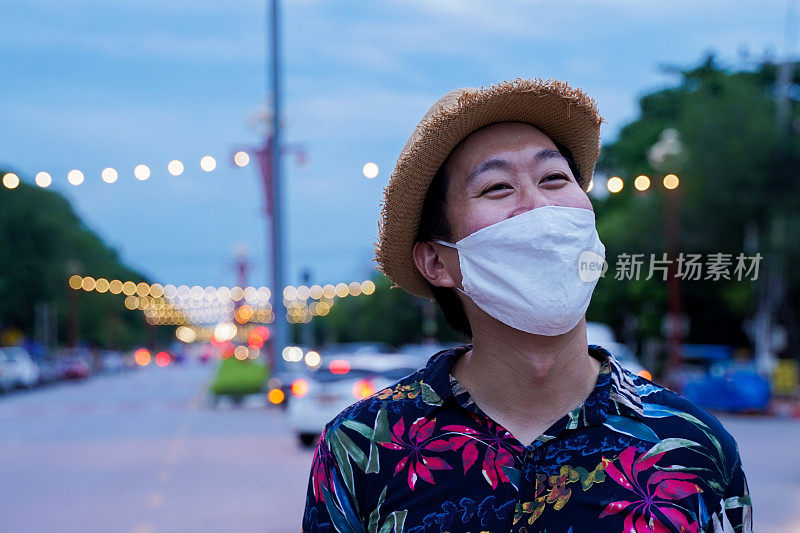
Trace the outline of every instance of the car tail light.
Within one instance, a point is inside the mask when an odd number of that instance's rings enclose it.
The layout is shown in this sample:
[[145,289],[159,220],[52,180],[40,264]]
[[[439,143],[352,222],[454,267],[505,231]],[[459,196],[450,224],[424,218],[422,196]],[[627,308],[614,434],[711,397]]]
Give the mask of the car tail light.
[[376,392],[374,386],[370,381],[364,380],[358,380],[353,386],[353,395],[358,399],[363,399],[367,398],[372,395]]
[[336,374],[345,374],[349,372],[351,367],[350,363],[345,360],[337,359],[331,361],[329,365],[329,369],[331,373]]
[[281,389],[277,388],[271,389],[268,393],[268,401],[273,404],[277,405],[282,403],[285,399],[285,395]]
[[649,380],[652,380],[652,376],[650,372],[646,370],[642,370],[638,372],[638,374],[639,376]]
[[292,394],[296,397],[302,397],[306,395],[308,391],[308,382],[302,379],[296,379],[292,384],[291,388]]

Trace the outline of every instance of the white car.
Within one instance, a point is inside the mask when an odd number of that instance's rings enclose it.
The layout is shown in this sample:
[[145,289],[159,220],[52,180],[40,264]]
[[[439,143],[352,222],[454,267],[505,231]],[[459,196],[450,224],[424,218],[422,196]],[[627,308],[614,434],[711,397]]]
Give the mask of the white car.
[[15,346],[0,348],[0,364],[3,368],[4,374],[11,376],[14,387],[19,387],[30,388],[38,384],[39,378],[39,368],[34,362],[26,350],[20,347]]
[[651,373],[644,368],[639,362],[633,351],[626,345],[616,341],[612,328],[606,324],[595,322],[586,322],[587,341],[589,345],[599,345],[603,347],[617,359],[623,367],[632,373],[646,378],[647,379],[652,379]]
[[423,358],[410,356],[380,353],[351,355],[342,354],[324,359],[317,371],[311,371],[304,377],[296,379],[291,386],[292,399],[288,406],[288,416],[292,427],[302,445],[307,446],[313,445],[327,423],[347,407],[393,384],[402,378],[413,373],[426,363]]

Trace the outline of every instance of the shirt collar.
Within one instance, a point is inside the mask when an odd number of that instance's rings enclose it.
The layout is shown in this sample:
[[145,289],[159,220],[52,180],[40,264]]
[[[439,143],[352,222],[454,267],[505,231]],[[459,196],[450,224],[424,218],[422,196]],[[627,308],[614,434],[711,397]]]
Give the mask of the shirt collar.
[[[642,404],[632,377],[606,349],[598,345],[588,345],[589,354],[601,362],[601,367],[595,387],[580,408],[581,412],[577,413],[575,427],[602,424],[609,414],[613,414],[643,419]],[[421,372],[421,379],[430,386],[444,403],[455,398],[455,393],[450,378],[450,372],[453,362],[462,355],[472,349],[472,345],[466,345],[443,351],[431,357],[426,366]]]

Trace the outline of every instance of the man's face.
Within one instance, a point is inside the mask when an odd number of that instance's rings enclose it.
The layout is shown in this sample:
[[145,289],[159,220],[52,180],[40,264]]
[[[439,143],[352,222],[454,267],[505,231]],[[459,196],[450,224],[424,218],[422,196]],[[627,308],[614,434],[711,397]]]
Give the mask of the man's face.
[[566,160],[559,152],[551,139],[533,126],[517,122],[507,122],[487,126],[469,135],[451,154],[447,170],[448,180],[446,203],[446,217],[452,230],[451,241],[455,242],[483,228],[536,208],[549,205],[593,209],[588,197],[577,182]]

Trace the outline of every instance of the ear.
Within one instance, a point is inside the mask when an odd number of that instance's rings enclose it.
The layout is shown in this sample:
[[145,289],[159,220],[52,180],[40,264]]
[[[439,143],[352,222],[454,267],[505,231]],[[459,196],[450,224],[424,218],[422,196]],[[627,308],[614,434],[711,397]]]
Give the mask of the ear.
[[[416,242],[413,248],[413,256],[416,267],[423,277],[427,279],[432,285],[442,287],[455,287],[459,285],[460,280],[455,279],[459,272],[457,251],[435,243],[427,242]],[[453,273],[453,266],[455,274]]]

